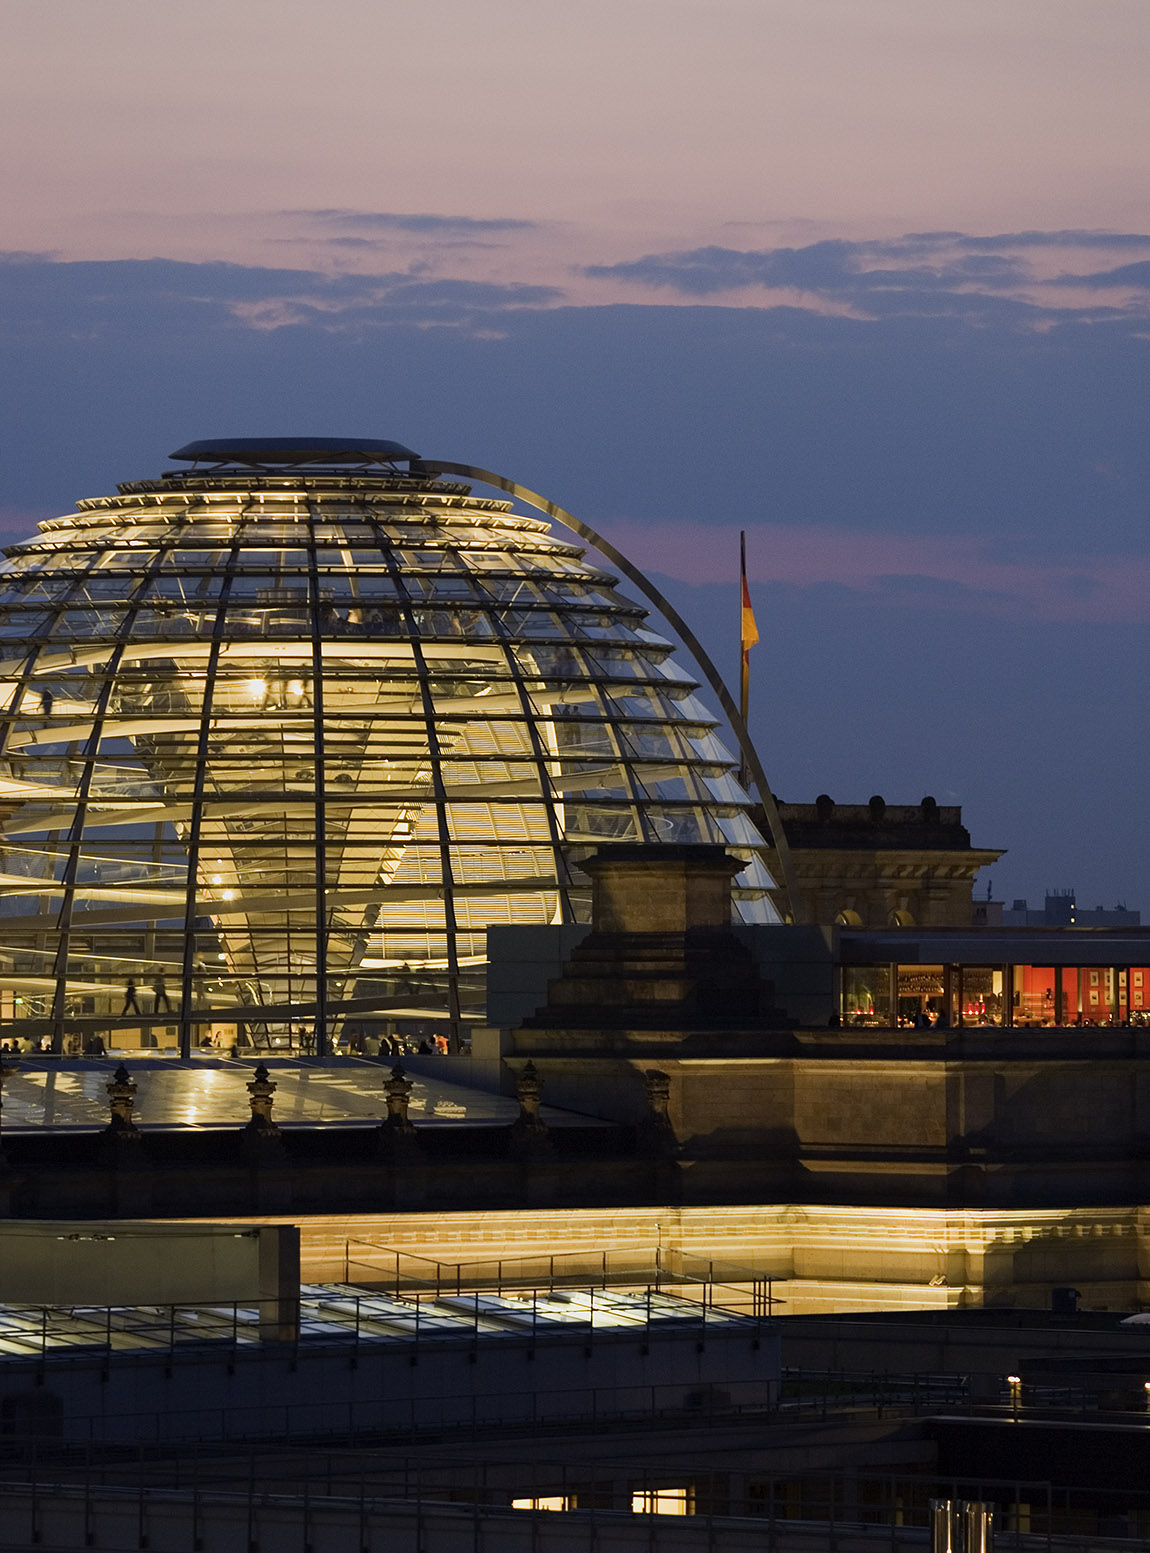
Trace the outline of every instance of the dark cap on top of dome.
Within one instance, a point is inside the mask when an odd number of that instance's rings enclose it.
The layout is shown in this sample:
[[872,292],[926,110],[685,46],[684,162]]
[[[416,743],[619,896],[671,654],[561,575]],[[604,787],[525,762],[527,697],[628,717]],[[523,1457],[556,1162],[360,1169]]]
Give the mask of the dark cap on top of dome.
[[398,443],[379,439],[304,437],[258,437],[202,440],[190,443],[168,456],[175,460],[252,465],[284,465],[354,463],[386,463],[415,460],[419,455]]

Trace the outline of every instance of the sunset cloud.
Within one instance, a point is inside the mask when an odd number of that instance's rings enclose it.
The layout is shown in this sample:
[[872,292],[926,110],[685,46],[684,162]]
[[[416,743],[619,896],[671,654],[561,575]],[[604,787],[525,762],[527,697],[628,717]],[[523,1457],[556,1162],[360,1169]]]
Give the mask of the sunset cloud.
[[507,232],[533,230],[539,223],[525,219],[500,217],[478,217],[432,213],[398,213],[355,210],[315,209],[283,213],[287,215],[311,217],[323,222],[341,226],[434,235]]
[[[1136,248],[1150,252],[1150,235],[1071,232],[1001,234],[985,238],[949,231],[909,234],[899,239],[867,240],[826,239],[799,247],[746,250],[715,246],[645,255],[633,260],[585,266],[583,273],[592,279],[676,293],[693,302],[750,291],[765,293],[794,292],[803,297],[851,303],[863,315],[879,312],[985,312],[986,306],[1009,306],[1039,313],[1056,304],[1037,300],[1036,287],[1071,287],[1078,293],[1123,287],[1150,288],[1150,259],[1082,273],[1049,272],[1048,252],[1065,256],[1077,249],[1121,256]],[[1061,306],[1082,308],[1081,295]]]
[[[1150,624],[1150,557],[1141,554],[1113,555],[1082,554],[1061,562],[1036,556],[1008,558],[998,554],[1000,547],[994,536],[920,536],[901,533],[865,533],[830,525],[803,529],[759,522],[750,531],[747,556],[748,575],[753,583],[809,590],[832,584],[873,602],[890,601],[908,609],[956,611],[1008,620]],[[730,583],[739,549],[739,528],[672,520],[653,527],[622,519],[608,525],[613,540],[636,564],[693,584]]]

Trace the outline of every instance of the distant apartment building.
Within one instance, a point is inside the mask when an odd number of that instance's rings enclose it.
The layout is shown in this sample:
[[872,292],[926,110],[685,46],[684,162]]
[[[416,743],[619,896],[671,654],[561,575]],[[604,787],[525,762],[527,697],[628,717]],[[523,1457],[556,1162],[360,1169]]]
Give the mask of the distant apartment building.
[[1026,899],[1015,899],[1008,908],[1003,902],[991,900],[975,901],[973,911],[973,925],[983,927],[1091,927],[1124,928],[1140,926],[1140,912],[1118,903],[1112,908],[1096,907],[1091,909],[1078,906],[1074,889],[1053,890],[1046,894],[1042,908],[1031,909]]

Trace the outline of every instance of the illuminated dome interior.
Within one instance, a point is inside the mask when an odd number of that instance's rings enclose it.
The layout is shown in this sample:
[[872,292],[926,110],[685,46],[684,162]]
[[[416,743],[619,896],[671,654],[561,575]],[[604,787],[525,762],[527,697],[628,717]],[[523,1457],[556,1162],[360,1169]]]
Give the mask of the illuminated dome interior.
[[6,709],[0,773],[0,1016],[63,1050],[97,1032],[194,1049],[210,1036],[230,1045],[323,1051],[338,1032],[371,1025],[458,1033],[483,1015],[486,926],[586,921],[590,898],[579,858],[608,841],[723,842],[747,860],[734,897],[742,922],[776,921],[763,841],[712,716],[642,609],[545,523],[426,472],[407,448],[378,440],[245,439],[193,444],[172,456],[192,465],[79,504],[76,514],[40,523],[38,537],[8,548],[0,576],[0,672]]

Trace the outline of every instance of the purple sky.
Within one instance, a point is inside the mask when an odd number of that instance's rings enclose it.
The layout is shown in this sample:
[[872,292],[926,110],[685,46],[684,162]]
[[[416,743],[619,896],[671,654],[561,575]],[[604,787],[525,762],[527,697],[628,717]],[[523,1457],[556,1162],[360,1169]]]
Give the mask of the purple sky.
[[736,533],[746,527],[763,643],[755,658],[755,733],[781,796],[963,801],[976,841],[1009,847],[994,882],[1008,897],[1076,884],[1082,900],[1149,905],[1150,839],[1138,820],[1150,739],[1142,706],[1150,601],[1150,177],[1150,3],[1140,0],[712,0],[419,0],[228,0],[7,0],[0,74],[1,241],[0,524],[6,532],[160,465],[169,449],[195,437],[246,432],[380,435],[513,474],[601,526],[669,586],[724,663],[732,659]]

